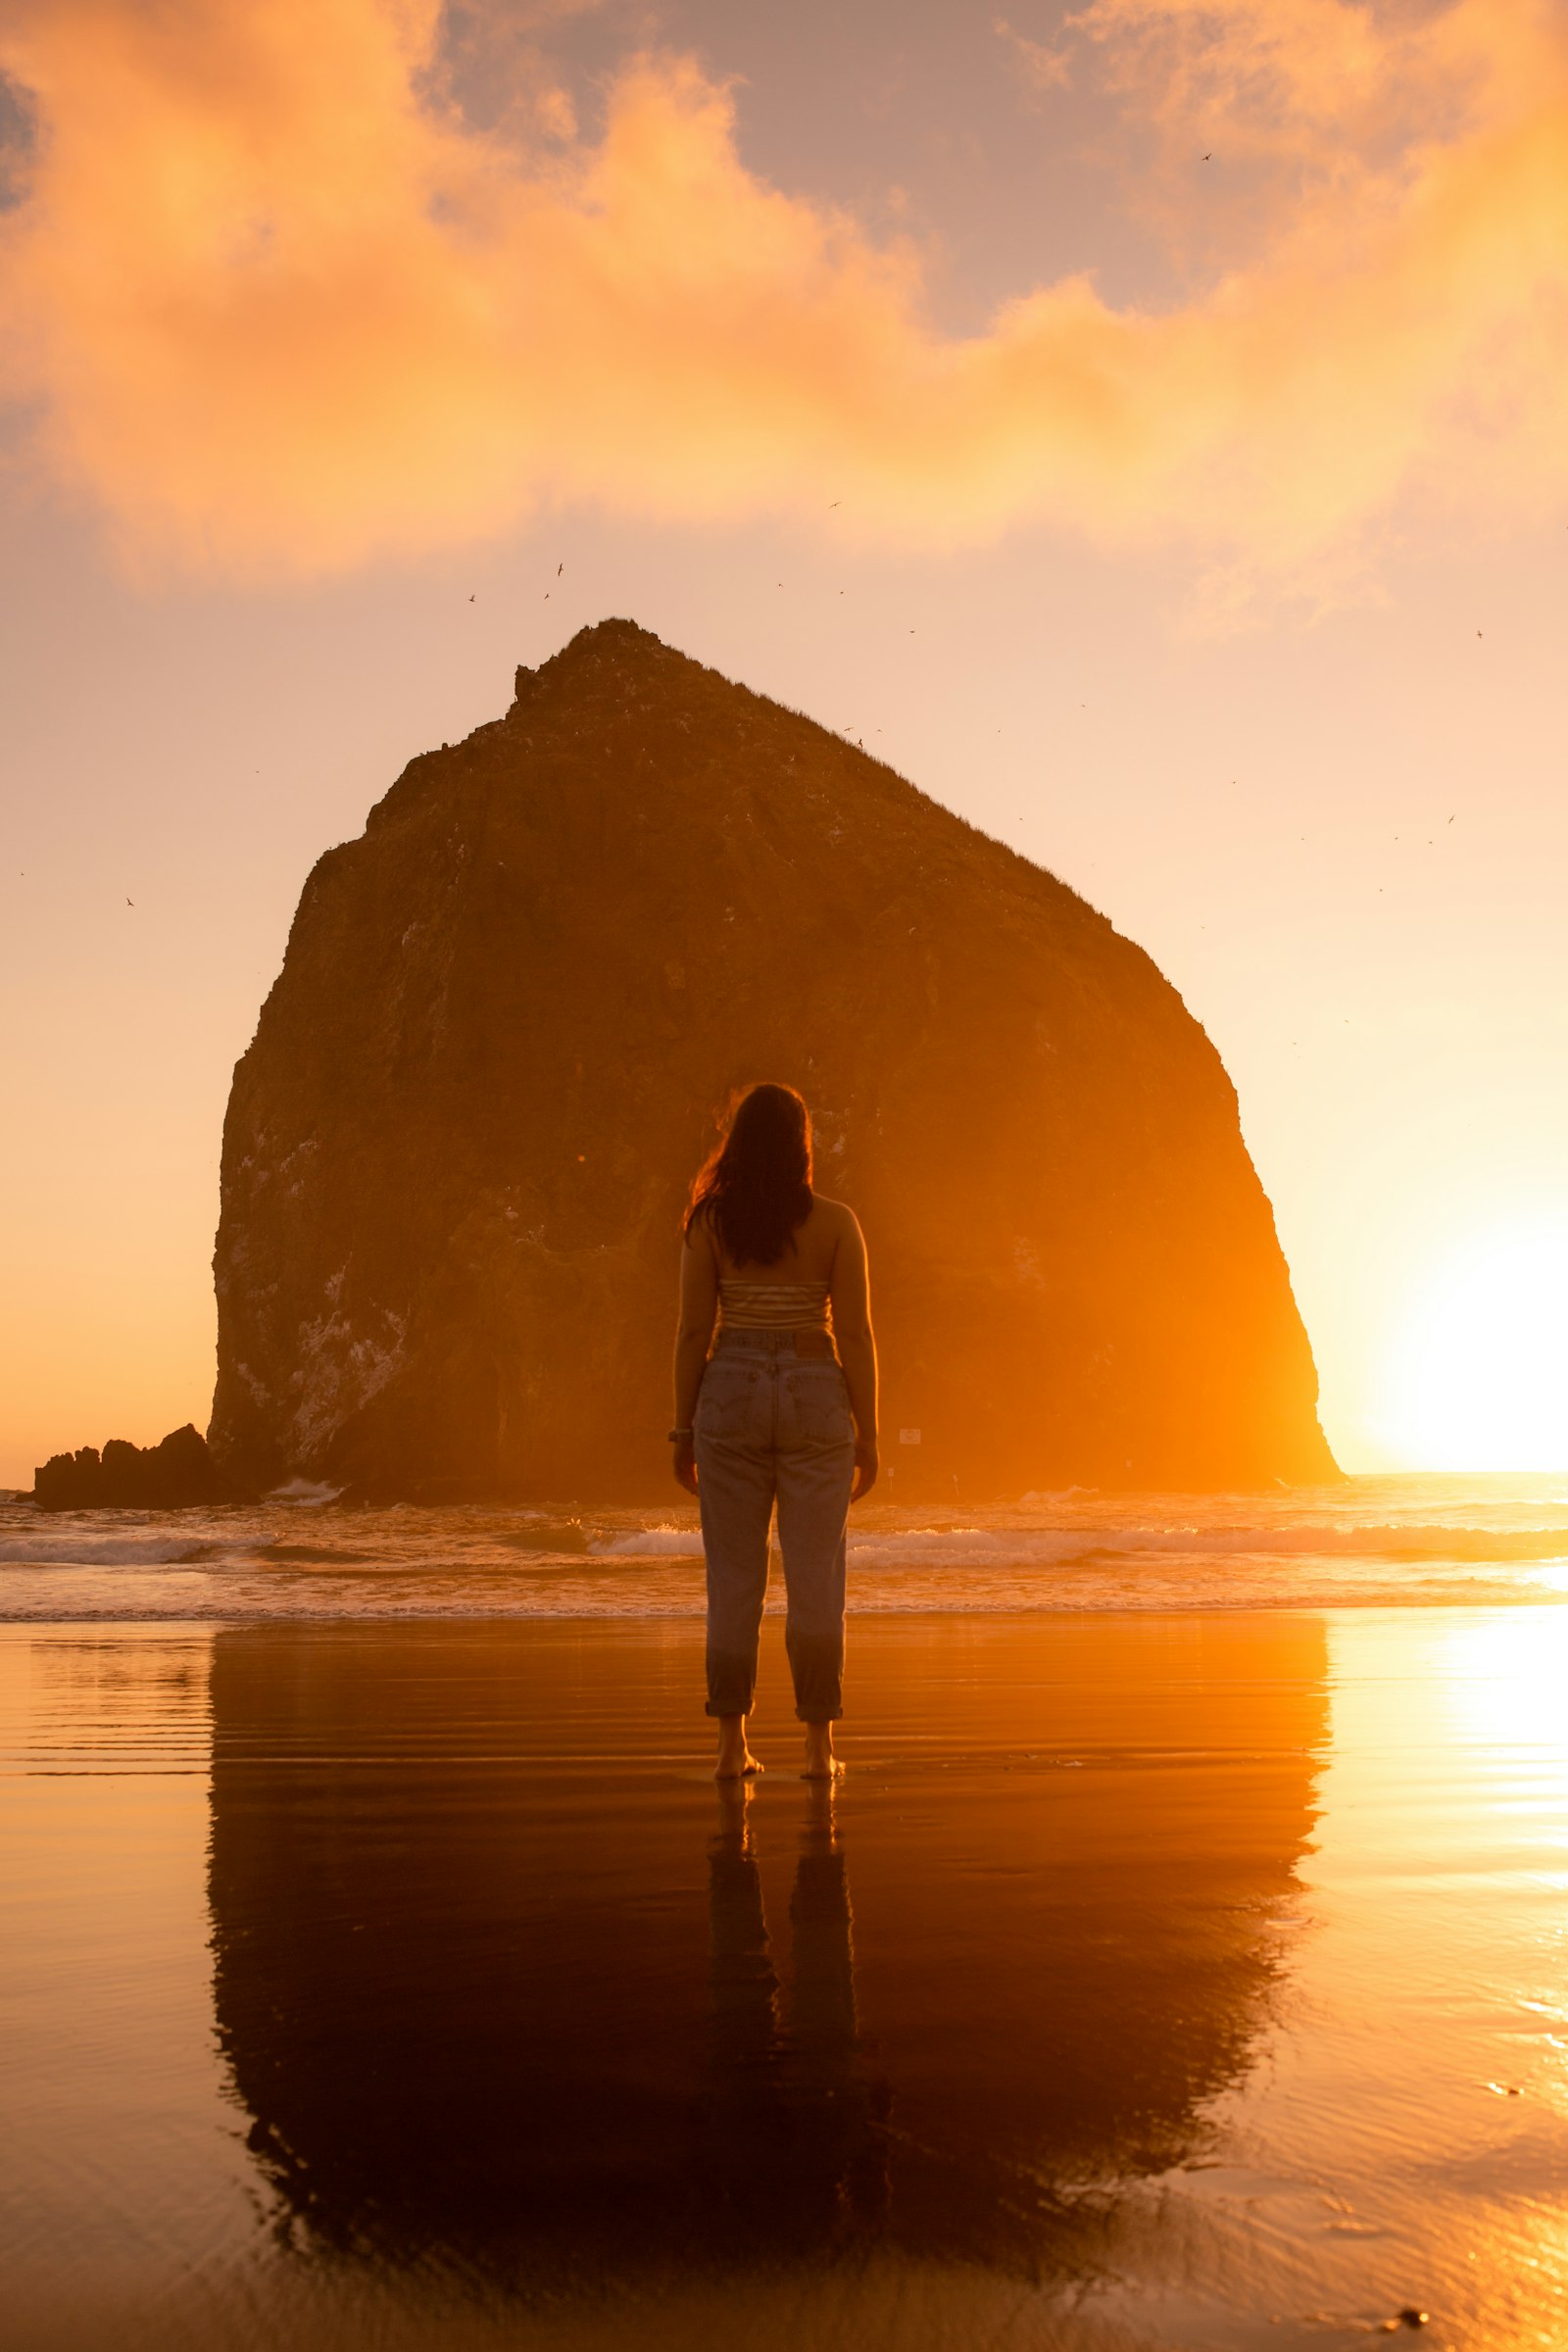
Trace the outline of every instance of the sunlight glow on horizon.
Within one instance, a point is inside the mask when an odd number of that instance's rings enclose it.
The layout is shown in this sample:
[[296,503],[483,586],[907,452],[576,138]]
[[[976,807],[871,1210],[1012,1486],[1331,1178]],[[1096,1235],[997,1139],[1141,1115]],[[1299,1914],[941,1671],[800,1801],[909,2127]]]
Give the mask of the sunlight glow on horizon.
[[1568,1220],[1535,1219],[1480,1233],[1440,1265],[1416,1298],[1388,1355],[1385,1378],[1387,1438],[1404,1457],[1431,1469],[1457,1471],[1553,1471],[1568,1467]]

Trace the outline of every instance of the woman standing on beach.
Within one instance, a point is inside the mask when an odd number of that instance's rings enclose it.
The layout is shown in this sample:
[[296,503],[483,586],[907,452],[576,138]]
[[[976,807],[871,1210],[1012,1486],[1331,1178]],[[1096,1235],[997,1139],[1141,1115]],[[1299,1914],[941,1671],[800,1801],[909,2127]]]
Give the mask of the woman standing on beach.
[[684,1226],[675,1376],[674,1472],[679,1484],[699,1496],[708,1587],[708,1714],[719,1719],[718,1778],[737,1778],[761,1770],[746,1744],[768,1567],[768,1534],[775,1498],[787,1594],[786,1642],[800,1719],[806,1724],[806,1777],[831,1779],[843,1769],[833,1755],[832,1725],[842,1714],[847,1507],[869,1491],[877,1475],[877,1372],[863,1239],[852,1209],[813,1193],[809,1113],[800,1094],[766,1083],[751,1089],[735,1109],[727,1134],[695,1179]]

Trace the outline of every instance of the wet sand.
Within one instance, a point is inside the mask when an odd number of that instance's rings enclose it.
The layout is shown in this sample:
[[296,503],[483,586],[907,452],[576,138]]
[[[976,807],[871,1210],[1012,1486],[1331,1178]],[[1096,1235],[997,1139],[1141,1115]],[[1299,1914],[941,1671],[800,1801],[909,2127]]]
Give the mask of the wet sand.
[[1425,2310],[1427,2342],[1505,2348],[1568,2339],[1568,1611],[880,1618],[855,1625],[842,1788],[804,1786],[772,1626],[755,1742],[770,1771],[751,1794],[714,1789],[696,1708],[702,1629],[686,1622],[18,1627],[0,1632],[0,2005],[7,2131],[0,2138],[0,2265],[14,2352],[83,2348],[677,2346],[731,2333],[751,2346],[1196,2348],[1351,2342]]

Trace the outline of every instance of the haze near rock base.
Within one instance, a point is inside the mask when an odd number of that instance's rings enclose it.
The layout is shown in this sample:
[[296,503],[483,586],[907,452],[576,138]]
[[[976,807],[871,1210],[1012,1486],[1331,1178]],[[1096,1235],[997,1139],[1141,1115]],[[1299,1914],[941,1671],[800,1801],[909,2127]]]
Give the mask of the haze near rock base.
[[1265,1197],[1241,1140],[1235,1096],[1212,1046],[1150,959],[1059,881],[965,824],[843,739],[678,655],[631,623],[608,620],[518,680],[507,717],[411,763],[354,841],[326,853],[306,883],[283,966],[235,1076],[224,1135],[213,1451],[236,1484],[329,1478],[379,1497],[644,1500],[670,1493],[664,1441],[680,1214],[686,1186],[731,1090],[765,1076],[799,1085],[814,1108],[818,1188],[854,1203],[867,1232],[884,1375],[888,1498],[990,1499],[1072,1484],[1207,1488],[1336,1475],[1316,1419],[1316,1375]]

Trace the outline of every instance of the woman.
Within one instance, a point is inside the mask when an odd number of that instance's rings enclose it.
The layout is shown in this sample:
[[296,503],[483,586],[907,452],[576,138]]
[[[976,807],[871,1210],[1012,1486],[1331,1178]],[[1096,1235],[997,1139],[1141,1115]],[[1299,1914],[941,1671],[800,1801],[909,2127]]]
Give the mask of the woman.
[[768,1566],[768,1530],[776,1499],[787,1594],[786,1646],[806,1740],[805,1778],[836,1778],[832,1726],[842,1713],[847,1510],[873,1486],[877,1472],[877,1373],[863,1239],[853,1211],[813,1193],[809,1114],[802,1097],[787,1086],[760,1085],[741,1099],[724,1139],[695,1180],[684,1224],[675,1376],[674,1472],[679,1484],[699,1496],[708,1580],[708,1713],[719,1722],[718,1778],[739,1778],[761,1770],[746,1743]]

